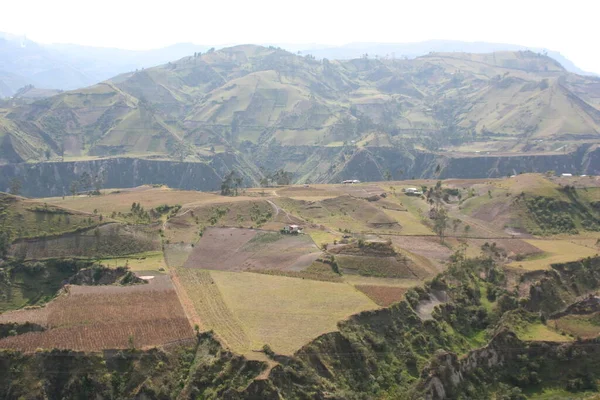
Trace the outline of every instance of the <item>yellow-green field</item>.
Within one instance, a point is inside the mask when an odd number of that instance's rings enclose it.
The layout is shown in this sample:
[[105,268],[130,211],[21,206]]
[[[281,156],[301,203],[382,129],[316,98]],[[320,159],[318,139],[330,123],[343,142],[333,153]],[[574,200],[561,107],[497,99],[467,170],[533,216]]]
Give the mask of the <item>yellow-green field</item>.
[[178,268],[177,272],[189,296],[192,300],[205,329],[212,329],[234,350],[242,354],[261,349],[264,344],[269,344],[274,351],[281,354],[291,354],[303,345],[321,334],[336,330],[338,321],[342,320],[353,314],[378,307],[370,299],[350,285],[343,283],[335,283],[250,273],[243,273]]
[[435,233],[428,227],[423,224],[420,219],[410,212],[408,211],[401,211],[385,209],[383,211],[388,215],[399,223],[401,227],[402,234],[407,235],[434,235]]
[[558,332],[541,323],[533,323],[535,324],[530,324],[519,330],[517,330],[517,334],[520,339],[526,341],[545,341],[566,342],[573,341],[573,337],[566,335],[562,335]]
[[129,255],[122,257],[110,258],[99,260],[100,264],[110,267],[122,267],[126,266],[133,271],[152,271],[162,269],[166,269],[163,253],[158,251]]
[[596,255],[598,252],[594,249],[574,243],[568,240],[553,240],[525,239],[526,242],[542,250],[544,254],[536,256],[532,259],[512,262],[508,266],[521,268],[529,270],[549,269],[551,264],[568,262]]

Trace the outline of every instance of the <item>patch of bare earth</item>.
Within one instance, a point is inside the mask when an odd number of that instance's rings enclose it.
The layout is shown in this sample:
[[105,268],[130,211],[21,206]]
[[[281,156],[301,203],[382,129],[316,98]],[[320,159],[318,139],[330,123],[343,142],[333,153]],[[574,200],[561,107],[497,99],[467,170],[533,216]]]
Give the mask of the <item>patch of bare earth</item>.
[[377,304],[386,307],[403,299],[405,294],[408,289],[404,288],[391,286],[369,285],[356,285],[355,287],[362,292]]
[[323,254],[308,235],[286,235],[274,232],[232,228],[208,228],[183,266],[187,268],[199,268],[216,270],[239,271],[278,270],[301,271],[309,266]]
[[393,244],[403,249],[415,254],[420,255],[439,262],[447,261],[452,253],[452,250],[440,243],[438,237],[400,236],[396,236],[391,238]]

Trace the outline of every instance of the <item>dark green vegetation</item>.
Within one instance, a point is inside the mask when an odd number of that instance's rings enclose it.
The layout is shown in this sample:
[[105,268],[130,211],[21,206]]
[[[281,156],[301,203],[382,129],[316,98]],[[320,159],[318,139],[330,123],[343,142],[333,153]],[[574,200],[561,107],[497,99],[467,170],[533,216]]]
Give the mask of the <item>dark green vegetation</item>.
[[[3,165],[0,188],[7,187],[11,178],[18,175],[24,183],[23,193],[36,196],[68,194],[81,171],[99,177],[104,187],[125,187],[148,183],[163,183],[175,187],[217,190],[224,177],[234,169],[245,185],[293,182],[327,182],[345,179],[378,180],[407,177],[456,176],[467,177],[502,176],[520,171],[567,170],[574,173],[593,172],[599,169],[596,147],[600,116],[596,79],[569,73],[549,57],[531,52],[505,52],[489,54],[435,53],[412,60],[360,59],[341,61],[303,57],[276,48],[245,45],[186,57],[168,64],[120,75],[96,85],[0,111],[0,159],[8,163],[44,162],[27,168]],[[515,153],[531,153],[531,157],[517,157]]]
[[577,234],[579,229],[594,231],[600,230],[600,227],[597,208],[584,197],[579,195],[582,189],[577,190],[573,187],[567,186],[560,190],[566,195],[566,199],[541,196],[527,196],[523,194],[517,200],[524,200],[529,216],[539,228],[529,232],[536,235],[567,233],[568,234]]
[[73,276],[82,269],[92,266],[92,261],[60,259],[62,260],[46,260],[42,262],[23,262],[17,261],[4,263],[0,269],[0,312],[21,308],[25,306],[41,305],[51,300],[62,286]]

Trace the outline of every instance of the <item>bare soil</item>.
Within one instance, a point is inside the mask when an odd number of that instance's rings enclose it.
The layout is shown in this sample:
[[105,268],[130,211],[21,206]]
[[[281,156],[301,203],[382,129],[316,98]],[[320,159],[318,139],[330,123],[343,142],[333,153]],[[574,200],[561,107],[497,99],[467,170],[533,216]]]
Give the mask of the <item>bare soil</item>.
[[232,271],[275,270],[281,270],[300,271],[310,266],[322,253],[312,241],[308,235],[286,235],[275,232],[261,231],[250,229],[228,228],[208,228],[183,266],[187,268],[197,268]]
[[362,292],[371,299],[377,304],[381,306],[386,307],[403,299],[405,294],[408,289],[400,287],[389,286],[367,285],[356,285],[355,287]]

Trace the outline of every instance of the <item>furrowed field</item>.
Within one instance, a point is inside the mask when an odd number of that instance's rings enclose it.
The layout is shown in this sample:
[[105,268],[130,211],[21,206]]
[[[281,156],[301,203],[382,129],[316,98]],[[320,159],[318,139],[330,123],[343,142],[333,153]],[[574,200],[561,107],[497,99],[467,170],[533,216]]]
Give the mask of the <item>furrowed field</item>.
[[16,336],[0,339],[0,347],[16,349],[29,352],[41,348],[57,348],[84,351],[99,351],[109,348],[143,348],[160,345],[193,337],[193,331],[183,311],[176,294],[166,276],[156,277],[154,282],[148,284],[125,287],[107,286],[72,286],[64,293],[44,307],[33,310],[20,310],[0,315],[0,323],[16,322],[21,323],[29,322],[38,325],[43,331],[26,333]]

